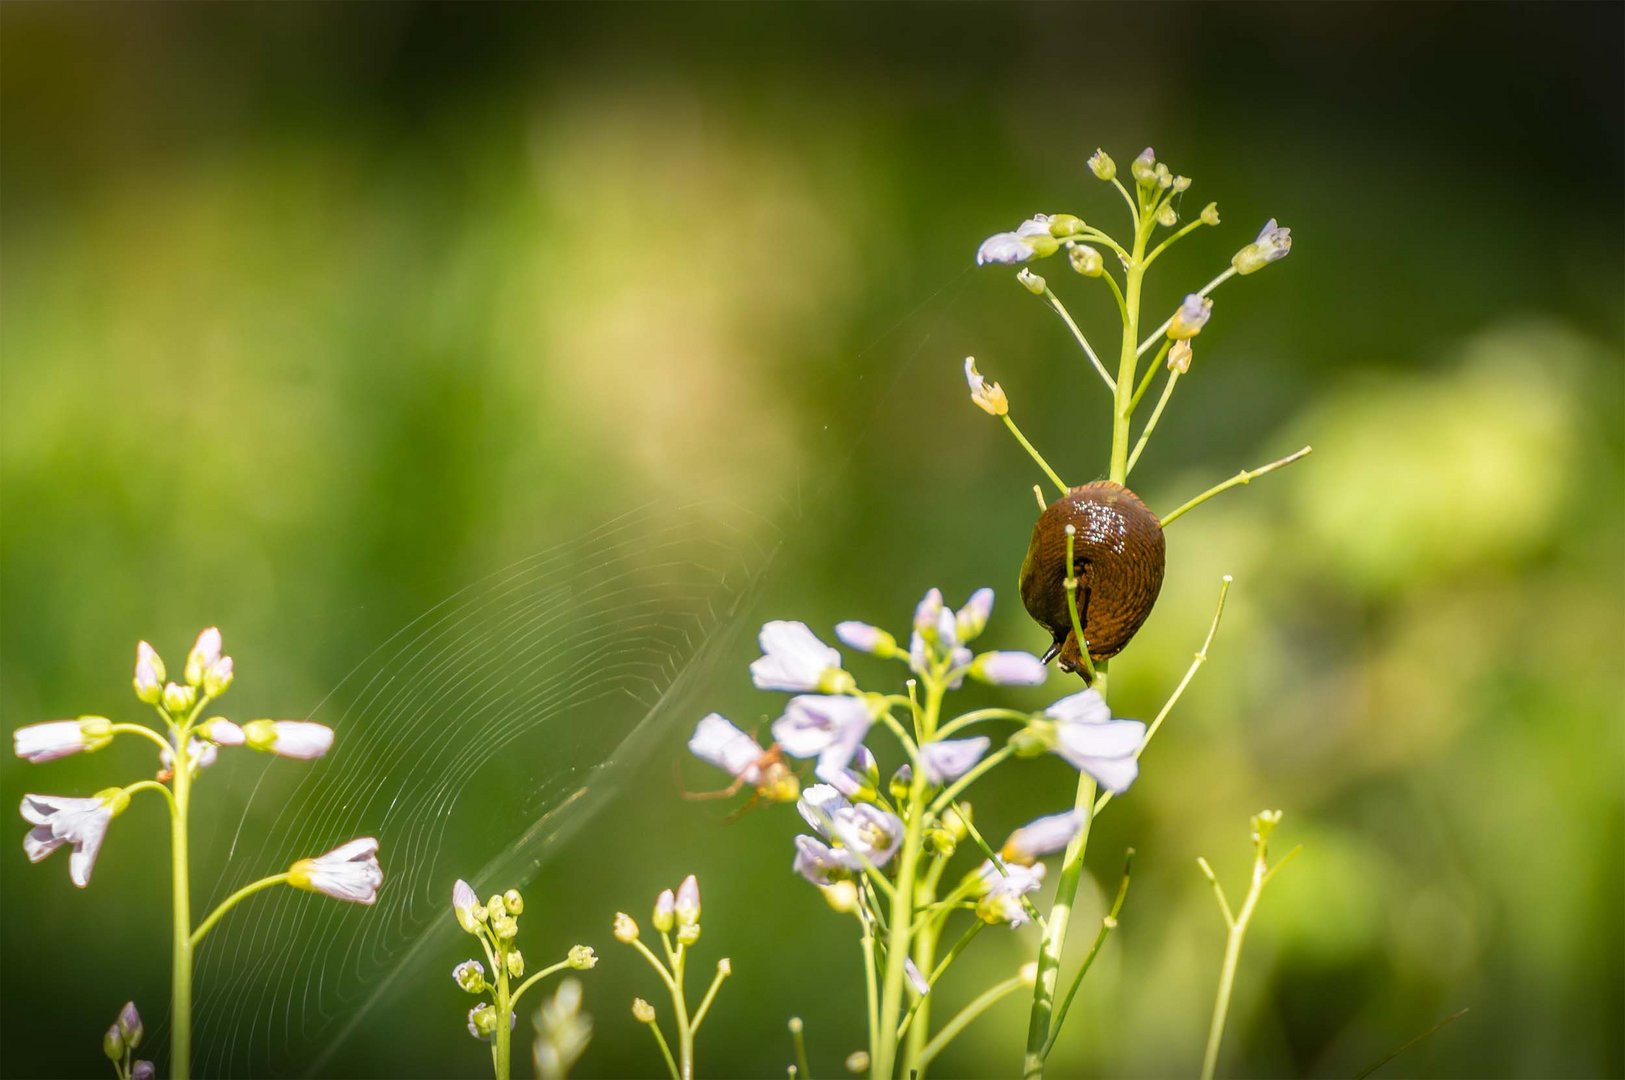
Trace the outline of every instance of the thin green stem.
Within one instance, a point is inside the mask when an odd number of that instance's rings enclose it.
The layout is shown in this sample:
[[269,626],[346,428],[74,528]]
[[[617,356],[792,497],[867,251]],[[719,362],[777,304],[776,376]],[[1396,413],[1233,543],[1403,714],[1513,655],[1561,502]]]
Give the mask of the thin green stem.
[[686,964],[686,948],[679,944],[674,962],[671,992],[677,1030],[680,1080],[694,1080],[694,1030],[689,1018],[683,982]]
[[711,984],[692,1020],[690,1026],[691,1033],[696,1034],[708,1012],[723,982],[732,971],[720,963]]
[[1248,484],[1254,479],[1296,462],[1312,452],[1312,446],[1306,446],[1285,457],[1253,470],[1244,470],[1233,477],[1211,488],[1182,505],[1161,519],[1164,528],[1179,517],[1213,497],[1235,486]]
[[656,1020],[652,1020],[647,1025],[651,1031],[658,1045],[673,1080],[681,1080],[679,1069],[667,1041]]
[[169,742],[155,730],[144,725],[129,723],[113,723],[110,730],[116,734],[122,733],[138,735],[151,741],[166,751],[171,749]]
[[1204,224],[1199,216],[1171,235],[1167,237],[1148,254],[1143,264],[1148,267],[1167,249],[1173,244]]
[[1165,338],[1162,347],[1147,369],[1130,403],[1130,412],[1136,411],[1141,400],[1156,376],[1165,369],[1165,358],[1172,345],[1172,339]]
[[1077,592],[1079,583],[1076,575],[1075,548],[1076,528],[1070,523],[1065,527],[1067,575],[1063,581],[1074,638],[1077,643],[1087,682],[1092,683],[1095,677],[1095,670],[1077,604]]
[[878,1051],[879,1031],[879,998],[877,972],[875,960],[875,941],[873,920],[865,905],[861,902],[857,911],[863,929],[860,944],[863,953],[867,996],[868,1044],[871,1060]]
[[918,749],[914,740],[903,727],[900,721],[888,710],[880,715],[879,719],[891,729],[908,756],[913,766],[917,770],[921,767],[918,755]]
[[1127,462],[1127,469],[1131,472],[1147,444],[1183,372],[1172,370],[1168,379],[1148,421]]
[[187,1080],[190,1072],[191,1026],[191,985],[193,948],[190,912],[188,818],[192,773],[189,749],[189,724],[178,727],[177,743],[172,749],[174,770],[171,824],[172,852],[172,915],[171,1072],[175,1080]]
[[922,1051],[919,1063],[922,1070],[971,1023],[989,1008],[1026,984],[1024,978],[1018,975],[995,985],[970,1002],[944,1026]]
[[630,943],[642,954],[651,967],[655,970],[669,990],[675,990],[675,984],[672,974],[653,952],[639,939],[634,938]]
[[1129,208],[1133,227],[1137,234],[1140,229],[1140,211],[1139,206],[1135,198],[1131,196],[1121,181],[1114,176],[1111,181],[1123,197]]
[[492,1053],[495,1080],[509,1080],[511,1072],[511,1042],[512,1030],[510,1018],[512,1011],[512,1001],[509,991],[509,976],[505,963],[495,971],[497,981],[494,1002],[497,1019],[496,1028],[493,1034]]
[[1120,313],[1120,317],[1125,321],[1127,320],[1127,309],[1125,295],[1109,269],[1103,269],[1102,276],[1112,292]]
[[520,999],[531,986],[547,976],[566,969],[571,966],[568,960],[557,962],[530,975],[513,992],[511,998],[511,1005],[516,1010]]
[[[1202,287],[1196,294],[1201,297],[1206,297],[1215,289],[1237,273],[1233,266],[1228,268]],[[1165,334],[1173,319],[1172,314],[1155,331],[1139,344],[1137,352],[1142,355]]]
[[943,725],[936,733],[937,740],[944,739],[957,732],[977,723],[993,720],[1013,720],[1024,724],[1032,720],[1032,714],[1005,708],[985,708],[968,712]]
[[1009,415],[1005,414],[1002,418],[1005,424],[1012,434],[1048,477],[1057,487],[1064,496],[1070,489],[1043,457],[1022,433],[1017,425]]
[[225,914],[244,899],[258,892],[286,883],[290,875],[285,872],[260,879],[238,890],[221,903],[190,935],[190,947],[195,951],[202,939]]
[[168,804],[172,817],[175,813],[177,808],[173,794],[168,786],[153,780],[144,780],[128,785],[122,789],[127,795],[142,791],[151,790],[162,794]]
[[1057,1010],[1049,1037],[1043,1050],[1046,1060],[1056,1043],[1073,1000],[1111,930],[1115,929],[1129,886],[1134,854],[1134,849],[1130,848],[1126,853],[1123,874],[1117,894],[1107,915],[1103,917],[1101,926],[1061,1005]]
[[797,1066],[799,1071],[796,1075],[811,1080],[812,1076],[806,1050],[803,1021],[798,1017],[793,1017],[789,1024],[789,1029],[792,1039]]
[[1041,296],[1064,322],[1109,391],[1115,393],[1115,385],[1111,377],[1073,318],[1051,288],[1046,285]]
[[[1144,752],[1201,667],[1206,661],[1222,617],[1229,588],[1233,580],[1230,575],[1225,575],[1222,579],[1213,617],[1204,640],[1185,673],[1148,728],[1146,734],[1134,756],[1137,760]],[[1098,815],[1112,799],[1112,792],[1103,792],[1094,805],[1094,813]]]

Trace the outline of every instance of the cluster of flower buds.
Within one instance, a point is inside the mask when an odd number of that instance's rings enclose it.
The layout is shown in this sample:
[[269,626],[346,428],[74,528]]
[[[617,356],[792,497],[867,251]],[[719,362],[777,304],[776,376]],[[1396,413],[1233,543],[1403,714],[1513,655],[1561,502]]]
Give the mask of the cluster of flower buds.
[[[691,946],[699,940],[701,904],[699,888],[696,877],[690,873],[680,884],[677,890],[665,889],[657,896],[651,915],[651,924],[660,935],[674,934],[677,945]],[[640,939],[640,931],[637,922],[624,913],[617,913],[612,928],[613,936],[620,942],[629,944]]]
[[733,974],[729,958],[719,960],[709,988],[697,1009],[691,1009],[686,997],[684,975],[688,960],[688,951],[701,937],[701,898],[696,876],[689,874],[677,889],[662,889],[654,902],[651,919],[664,959],[641,940],[639,924],[624,911],[615,915],[611,932],[617,940],[634,948],[658,975],[672,996],[674,1017],[680,1028],[678,1046],[681,1065],[672,1058],[670,1046],[661,1030],[655,1007],[645,999],[635,998],[630,1006],[634,1019],[650,1028],[674,1076],[694,1076],[694,1035],[705,1018],[724,981]]
[[474,995],[493,994],[496,1003],[482,1001],[469,1011],[466,1024],[472,1037],[489,1042],[499,1029],[501,1008],[506,1007],[508,1028],[511,1032],[516,1022],[514,1008],[520,993],[541,975],[564,968],[583,971],[595,967],[598,959],[591,946],[578,945],[571,948],[563,961],[535,975],[510,997],[508,990],[509,979],[524,978],[526,967],[524,956],[515,944],[519,930],[518,920],[525,910],[523,895],[515,888],[489,897],[483,904],[467,881],[457,879],[452,892],[453,915],[460,927],[479,941],[486,959],[493,965],[490,972],[479,959],[465,959],[452,969],[452,979],[461,990]]
[[127,1002],[120,1011],[116,1020],[106,1031],[103,1041],[103,1052],[114,1067],[118,1080],[154,1080],[155,1068],[153,1062],[142,1059],[132,1060],[134,1051],[140,1046],[144,1033],[144,1028],[139,1014],[133,1002]]

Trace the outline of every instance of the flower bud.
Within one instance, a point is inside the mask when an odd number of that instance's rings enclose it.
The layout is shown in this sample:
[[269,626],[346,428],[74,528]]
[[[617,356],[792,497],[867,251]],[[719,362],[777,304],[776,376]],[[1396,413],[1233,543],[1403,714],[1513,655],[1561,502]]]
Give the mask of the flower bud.
[[134,672],[133,685],[137,698],[147,704],[157,704],[162,694],[162,684],[166,676],[165,666],[159,654],[144,640],[138,643],[138,657]]
[[1103,260],[1099,251],[1091,246],[1083,244],[1072,244],[1069,251],[1069,258],[1073,269],[1078,273],[1087,277],[1099,277],[1103,272]]
[[1017,273],[1017,281],[1031,293],[1037,296],[1042,296],[1047,288],[1047,282],[1042,276],[1035,274],[1028,269],[1024,268]]
[[504,901],[500,895],[493,894],[488,900],[486,904],[486,909],[490,917],[493,919],[504,917],[508,914],[508,910]]
[[196,700],[196,689],[190,685],[184,686],[172,682],[165,685],[162,692],[162,702],[165,709],[173,716],[182,716],[191,709]]
[[1192,355],[1192,348],[1189,339],[1183,339],[1176,342],[1170,350],[1167,359],[1167,366],[1170,371],[1176,371],[1182,374],[1189,372]]
[[511,916],[491,917],[490,924],[492,931],[499,940],[509,941],[515,938],[518,932],[517,921]]
[[969,834],[969,823],[973,815],[971,804],[966,802],[959,802],[945,810],[940,817],[941,825],[957,843],[967,838]]
[[901,802],[906,801],[910,793],[913,776],[913,771],[910,764],[904,763],[895,771],[889,783],[889,790],[893,799]]
[[1166,227],[1173,227],[1178,221],[1178,214],[1171,202],[1163,202],[1156,211],[1156,219],[1158,223]]
[[952,835],[948,830],[941,828],[928,829],[924,837],[924,848],[930,856],[946,858],[951,857],[957,849],[957,843]]
[[1254,242],[1240,250],[1233,258],[1232,265],[1239,274],[1244,275],[1254,272],[1273,262],[1285,257],[1291,250],[1290,229],[1278,226],[1275,219],[1269,219]]
[[478,1039],[489,1040],[494,1036],[498,1020],[496,1011],[491,1004],[482,1002],[468,1012],[468,1028],[472,1036]]
[[1191,178],[1180,175],[1175,175],[1173,182],[1173,190],[1178,193],[1182,193],[1189,189],[1192,183]]
[[893,635],[877,627],[858,621],[846,621],[837,625],[835,629],[837,638],[850,647],[869,654],[885,657],[893,655],[896,650],[896,640]]
[[520,950],[515,949],[507,953],[505,962],[508,973],[513,978],[519,978],[523,976],[525,968],[524,959]]
[[639,936],[638,926],[630,916],[624,913],[617,913],[614,919],[612,927],[612,934],[618,942],[629,943],[638,940]]
[[660,932],[669,932],[674,924],[675,901],[673,891],[667,888],[661,892],[657,899],[652,916],[652,922],[656,930]]
[[676,935],[676,940],[679,945],[691,946],[699,940],[701,931],[699,924],[695,923],[685,926],[679,926]]
[[149,1060],[137,1060],[132,1065],[129,1075],[129,1080],[155,1080],[156,1070],[153,1062]]
[[137,1048],[141,1043],[144,1031],[144,1027],[140,1016],[133,1002],[125,1003],[117,1018],[117,1025],[125,1045],[132,1050]]
[[849,914],[856,911],[858,907],[858,891],[856,885],[850,880],[840,880],[820,889],[824,898],[831,908],[838,913]]
[[680,926],[689,926],[698,922],[701,912],[700,894],[696,877],[690,873],[681,883],[677,892],[675,909],[677,921]]
[[243,746],[246,742],[246,735],[243,728],[222,716],[214,716],[203,722],[197,729],[198,735],[219,746]]
[[632,1014],[636,1021],[643,1024],[653,1024],[656,1018],[656,1014],[652,1004],[641,998],[635,998],[631,1007]]
[[207,671],[221,657],[222,639],[220,631],[212,627],[201,632],[189,653],[184,668],[184,678],[186,683],[194,687],[202,685]]
[[524,908],[523,897],[517,889],[509,889],[504,892],[503,897],[504,905],[507,911],[515,916],[522,915]]
[[1282,810],[1264,810],[1255,815],[1251,819],[1252,838],[1255,845],[1262,846],[1266,844],[1272,832],[1278,825],[1282,819]]
[[1193,337],[1200,332],[1209,320],[1212,308],[1212,300],[1195,294],[1188,294],[1170,322],[1167,331],[1167,336],[1175,341]]
[[1017,757],[1026,758],[1037,757],[1047,752],[1056,745],[1055,725],[1051,722],[1034,718],[1028,725],[1011,736],[1007,744]]
[[1165,190],[1170,188],[1173,184],[1174,180],[1172,173],[1166,165],[1160,162],[1156,164],[1154,172],[1154,179],[1158,187]]
[[1116,174],[1115,161],[1102,149],[1098,148],[1088,160],[1088,166],[1095,176],[1102,181],[1109,181],[1115,178]]
[[725,978],[732,975],[731,959],[724,957],[717,962],[717,971],[719,975]]
[[203,690],[211,698],[220,696],[228,690],[234,679],[234,661],[229,655],[217,660],[206,672],[203,679]]
[[121,1062],[125,1052],[125,1046],[119,1026],[116,1022],[108,1028],[104,1036],[103,1047],[104,1054],[110,1061]]
[[1135,158],[1131,165],[1131,174],[1138,184],[1148,186],[1155,182],[1156,164],[1154,151],[1151,147],[1147,147]]
[[479,907],[476,894],[466,881],[459,879],[455,882],[453,893],[454,914],[459,924],[466,932],[474,933],[479,922],[483,921],[486,913]]
[[854,1075],[860,1075],[869,1071],[871,1061],[869,1053],[864,1050],[855,1050],[845,1060],[844,1065],[848,1072]]
[[598,959],[593,948],[585,945],[576,945],[571,948],[567,955],[567,962],[572,969],[579,970],[589,970],[596,966]]
[[1086,228],[1085,222],[1074,214],[1062,213],[1051,216],[1049,220],[1049,229],[1052,236],[1059,238],[1064,238],[1077,234]]
[[1206,224],[1210,226],[1216,226],[1220,224],[1220,217],[1216,202],[1211,202],[1202,209],[1200,219]]
[[1009,408],[1008,398],[998,383],[988,383],[976,370],[974,357],[965,357],[965,375],[970,389],[972,402],[991,416],[1004,416],[1008,414]]
[[487,986],[483,964],[477,960],[471,959],[462,962],[455,967],[452,974],[457,985],[466,992],[475,994],[482,993]]

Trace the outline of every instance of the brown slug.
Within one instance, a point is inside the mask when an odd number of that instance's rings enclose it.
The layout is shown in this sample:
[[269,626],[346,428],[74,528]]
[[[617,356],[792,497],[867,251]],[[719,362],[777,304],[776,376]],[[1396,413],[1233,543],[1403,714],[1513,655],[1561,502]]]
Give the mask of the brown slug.
[[1030,615],[1052,635],[1054,644],[1045,659],[1059,654],[1059,666],[1091,680],[1073,629],[1065,583],[1068,574],[1066,525],[1074,525],[1073,554],[1078,614],[1093,662],[1106,660],[1122,651],[1147,618],[1160,592],[1165,566],[1165,541],[1160,521],[1132,491],[1113,481],[1099,481],[1076,487],[1048,506],[1036,522],[1020,576],[1021,599]]

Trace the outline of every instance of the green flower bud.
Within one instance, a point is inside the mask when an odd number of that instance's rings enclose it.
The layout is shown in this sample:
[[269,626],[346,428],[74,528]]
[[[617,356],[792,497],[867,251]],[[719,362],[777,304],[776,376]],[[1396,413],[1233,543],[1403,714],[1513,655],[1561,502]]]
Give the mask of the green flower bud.
[[1009,746],[1017,757],[1028,758],[1037,757],[1051,750],[1056,744],[1056,737],[1053,722],[1034,718],[1027,727],[1013,734],[1008,741]]
[[618,942],[630,943],[639,939],[639,929],[635,921],[628,915],[624,913],[617,913],[614,919],[612,927],[612,934]]
[[121,1010],[117,1019],[117,1025],[125,1045],[132,1050],[139,1048],[144,1032],[144,1026],[133,1001],[125,1004]]
[[1282,818],[1282,810],[1264,810],[1252,816],[1251,821],[1252,837],[1255,845],[1262,847],[1266,844],[1272,832],[1279,824]]
[[1131,173],[1136,182],[1142,185],[1149,185],[1154,182],[1156,163],[1153,148],[1147,147],[1134,160],[1131,164]]
[[1042,276],[1032,273],[1029,269],[1023,268],[1017,275],[1018,282],[1031,293],[1038,296],[1043,296],[1048,284]]
[[1192,182],[1191,178],[1180,175],[1173,178],[1173,191],[1181,193],[1188,190]]
[[656,1014],[652,1004],[641,998],[635,998],[631,1007],[632,1014],[636,1021],[643,1024],[653,1024],[656,1018]]
[[1155,167],[1154,174],[1154,178],[1158,187],[1165,190],[1169,188],[1173,185],[1173,176],[1171,172],[1165,164],[1159,162]]
[[697,923],[679,927],[676,936],[677,943],[684,946],[691,946],[698,941],[701,933],[699,925]]
[[858,1050],[851,1053],[845,1060],[844,1065],[848,1072],[854,1075],[860,1075],[869,1071],[871,1061],[869,1053],[864,1050]]
[[567,955],[567,962],[574,970],[589,970],[596,966],[598,959],[592,947],[583,945],[576,945],[571,948]]
[[934,828],[926,832],[924,839],[924,847],[927,853],[933,856],[952,857],[958,845],[951,833],[942,828]]
[[1049,221],[1049,227],[1051,235],[1058,238],[1064,238],[1072,236],[1084,230],[1086,226],[1084,221],[1075,215],[1064,213],[1052,215]]
[[1103,272],[1103,258],[1098,250],[1086,244],[1072,244],[1069,251],[1069,256],[1072,267],[1078,273],[1087,277],[1099,277]]
[[454,980],[460,988],[469,993],[476,994],[482,993],[487,987],[483,965],[478,960],[470,959],[462,962],[455,967],[453,973]]
[[508,889],[503,895],[503,899],[506,910],[513,915],[517,916],[523,913],[524,905],[522,896],[517,889]]
[[497,1013],[494,1007],[488,1003],[482,1003],[470,1011],[468,1015],[468,1025],[471,1034],[480,1039],[489,1039],[494,1036],[498,1021]]
[[1157,222],[1166,227],[1171,227],[1177,223],[1178,215],[1171,202],[1164,202],[1157,208],[1156,217]]
[[487,911],[492,919],[500,918],[508,914],[508,910],[503,899],[500,895],[493,894],[488,900],[485,906]]
[[1111,181],[1116,175],[1116,168],[1114,160],[1102,149],[1098,148],[1088,161],[1089,168],[1097,178],[1103,181]]
[[1211,202],[1202,209],[1200,217],[1203,223],[1212,226],[1216,226],[1220,224],[1220,218],[1216,202]]
[[696,877],[690,873],[682,882],[676,894],[675,911],[677,924],[682,928],[697,924],[701,913],[700,893]]
[[112,721],[106,717],[94,716],[83,716],[78,718],[80,733],[85,743],[85,752],[93,752],[103,748],[113,741]]
[[521,950],[511,950],[507,955],[505,962],[509,975],[514,978],[519,978],[524,975],[525,965]]
[[514,939],[517,935],[518,929],[516,920],[510,916],[505,915],[500,917],[493,917],[490,922],[492,931],[499,940],[508,941]]
[[191,708],[196,700],[197,692],[195,688],[189,685],[183,686],[172,682],[165,685],[162,692],[162,702],[165,709],[173,716],[184,716]]
[[672,929],[675,923],[675,900],[673,890],[665,889],[659,895],[653,910],[651,921],[656,930],[663,933],[668,932]]
[[857,911],[859,897],[856,885],[851,880],[840,880],[820,889],[824,898],[831,908],[838,913],[849,914]]
[[103,1045],[104,1055],[111,1061],[117,1062],[121,1061],[125,1053],[125,1044],[118,1025],[115,1023],[109,1027],[104,1036]]

